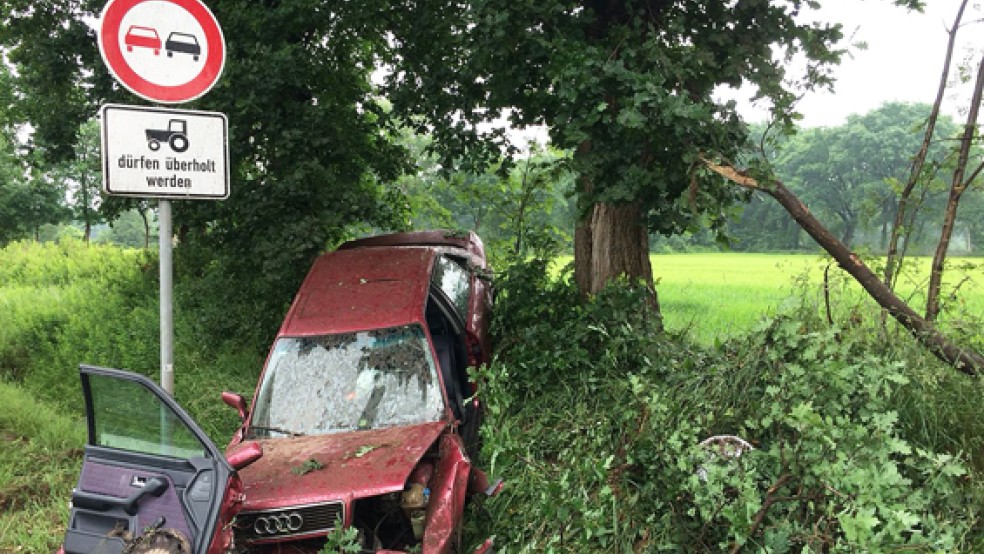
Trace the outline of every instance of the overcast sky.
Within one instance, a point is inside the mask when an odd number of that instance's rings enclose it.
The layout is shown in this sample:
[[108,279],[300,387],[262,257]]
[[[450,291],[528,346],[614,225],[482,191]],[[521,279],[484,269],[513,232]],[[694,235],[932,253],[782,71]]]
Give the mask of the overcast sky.
[[[842,124],[850,114],[867,112],[891,100],[931,104],[935,98],[948,38],[946,31],[955,18],[961,0],[927,0],[925,13],[911,12],[893,5],[892,0],[826,0],[814,19],[843,23],[845,36],[853,42],[867,42],[867,50],[853,50],[835,71],[837,82],[834,93],[816,92],[804,98],[799,104],[804,126],[832,126]],[[959,33],[955,61],[961,60],[969,53],[968,48],[984,49],[984,23],[970,23]],[[949,94],[944,103],[944,112],[959,117],[959,108],[965,107],[969,99],[968,87],[963,87],[964,94]],[[981,11],[969,5],[963,19],[965,24],[982,19]],[[747,106],[743,111],[749,120],[762,120],[764,115]]]

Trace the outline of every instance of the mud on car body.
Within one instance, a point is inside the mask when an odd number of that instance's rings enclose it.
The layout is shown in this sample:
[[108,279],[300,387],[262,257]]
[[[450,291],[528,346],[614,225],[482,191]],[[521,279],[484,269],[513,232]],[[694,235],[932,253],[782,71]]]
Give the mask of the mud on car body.
[[[486,362],[491,348],[488,332],[492,295],[482,243],[476,235],[430,231],[379,236],[350,242],[317,259],[298,292],[271,348],[251,405],[238,393],[222,393],[223,401],[237,409],[243,422],[222,456],[208,443],[216,475],[230,484],[213,492],[216,524],[206,514],[181,528],[200,540],[193,552],[319,552],[328,533],[354,526],[363,552],[421,552],[427,554],[461,552],[460,535],[465,502],[471,494],[495,494],[500,486],[474,465],[483,408],[467,369]],[[112,531],[112,515],[125,510],[116,505],[107,508],[100,526],[84,530],[101,505],[74,507],[69,532],[92,538]],[[142,518],[123,524],[132,534],[163,517],[149,507],[157,497],[142,492],[135,505]],[[182,503],[196,477],[181,475],[175,505],[189,511]],[[486,540],[474,552],[491,551],[491,540]],[[126,500],[137,492],[113,491]],[[208,440],[195,429],[191,433],[203,444]],[[203,465],[196,459],[186,462],[191,468]],[[80,490],[90,483],[80,477]],[[211,546],[202,536],[211,533]],[[225,500],[214,501],[224,491]]]

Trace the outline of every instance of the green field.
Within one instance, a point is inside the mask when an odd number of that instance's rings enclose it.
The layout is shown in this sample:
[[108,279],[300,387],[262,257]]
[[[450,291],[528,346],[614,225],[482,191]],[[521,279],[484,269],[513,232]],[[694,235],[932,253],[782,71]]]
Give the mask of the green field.
[[[746,331],[764,316],[775,313],[785,300],[798,292],[808,283],[816,285],[822,282],[824,261],[819,256],[752,254],[670,254],[651,256],[655,282],[667,328],[673,331],[687,331],[700,342],[710,342]],[[811,286],[810,290],[819,290],[818,286]]]
[[[650,256],[663,316],[668,329],[675,332],[686,332],[697,341],[706,344],[748,331],[760,319],[774,314],[788,301],[805,298],[822,308],[824,271],[831,262],[830,257],[801,254],[706,253],[702,254],[663,254]],[[944,306],[950,308],[948,315],[984,315],[984,290],[979,285],[984,282],[984,258],[955,258],[950,261],[944,280]],[[857,307],[874,305],[850,277],[835,265],[830,268],[831,303],[834,313],[847,314]],[[899,281],[899,289],[905,300],[920,314],[924,308],[924,294],[930,259],[919,258]],[[562,257],[556,266],[561,267],[571,262],[571,257]],[[955,298],[949,298],[959,284]]]
[[[747,331],[761,317],[773,314],[790,298],[807,298],[819,307],[823,306],[823,274],[831,259],[815,255],[752,254],[742,253],[653,255],[651,259],[663,313],[668,328],[672,330],[689,330],[695,339],[705,343]],[[943,298],[947,316],[984,315],[984,292],[979,285],[984,279],[984,259],[955,258],[951,261],[944,275]],[[849,313],[857,307],[874,306],[872,302],[846,272],[833,265],[829,270],[832,308],[835,314]],[[930,260],[921,257],[900,279],[898,288],[903,298],[920,314],[924,308],[926,283]]]

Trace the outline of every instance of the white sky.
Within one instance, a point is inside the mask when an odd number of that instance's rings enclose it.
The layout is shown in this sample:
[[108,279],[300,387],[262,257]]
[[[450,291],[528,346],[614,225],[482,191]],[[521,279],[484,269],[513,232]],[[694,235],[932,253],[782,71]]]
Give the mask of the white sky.
[[[927,0],[924,13],[913,12],[894,6],[891,0],[826,0],[813,19],[842,23],[846,40],[852,42],[867,42],[867,50],[853,50],[834,71],[837,81],[834,92],[815,92],[803,98],[798,107],[804,118],[800,123],[804,126],[834,126],[844,123],[848,115],[867,112],[888,101],[920,102],[931,104],[935,98],[948,38],[946,30],[955,18],[961,0]],[[973,7],[973,1],[968,4],[953,61],[960,62],[976,47],[978,57],[984,48],[984,23],[977,22],[982,18],[982,10]],[[949,92],[945,98],[943,111],[960,119],[960,109],[965,107],[969,100],[968,86],[961,91]],[[749,121],[763,120],[764,113],[746,105],[742,111]]]

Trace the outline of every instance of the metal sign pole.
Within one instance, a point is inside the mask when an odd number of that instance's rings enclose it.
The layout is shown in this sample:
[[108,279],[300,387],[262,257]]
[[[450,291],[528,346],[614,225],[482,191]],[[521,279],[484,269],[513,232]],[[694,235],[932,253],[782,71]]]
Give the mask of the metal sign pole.
[[173,323],[173,299],[172,292],[173,288],[172,223],[172,213],[170,200],[160,199],[159,204],[159,264],[160,286],[160,339],[161,373],[160,380],[162,389],[172,396],[174,392],[173,341],[174,330]]

